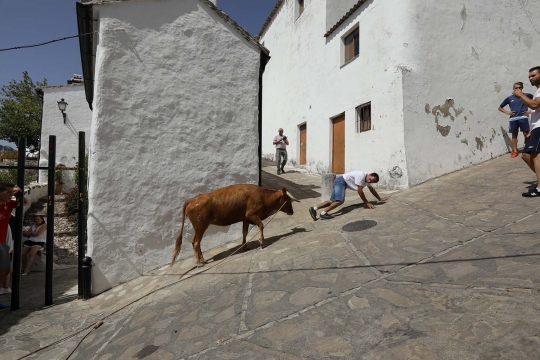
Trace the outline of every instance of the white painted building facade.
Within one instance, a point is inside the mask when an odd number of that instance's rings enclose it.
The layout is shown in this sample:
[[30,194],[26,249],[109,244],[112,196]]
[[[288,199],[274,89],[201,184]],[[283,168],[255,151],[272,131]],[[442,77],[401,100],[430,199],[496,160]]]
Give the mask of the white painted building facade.
[[[521,81],[526,84],[525,91],[534,92],[527,79],[528,69],[539,64],[537,47],[532,44],[540,39],[540,27],[534,22],[540,19],[540,11],[532,2],[516,1],[501,2],[466,0],[459,3],[430,0],[372,0],[366,1],[316,0],[280,0],[260,33],[260,41],[270,50],[272,58],[264,73],[263,112],[263,154],[273,154],[272,140],[281,126],[291,141],[288,158],[300,163],[300,129],[306,126],[305,167],[312,172],[332,172],[333,147],[332,118],[345,114],[345,171],[360,170],[377,171],[381,177],[380,187],[407,188],[436,177],[492,158],[508,151],[506,135],[508,118],[496,110],[503,99],[511,93],[513,82]],[[371,130],[361,132],[357,130],[357,106],[371,104]],[[357,29],[359,36],[359,52],[349,62],[345,61],[345,39]],[[338,16],[346,1],[350,6]],[[302,2],[303,10],[300,15],[299,6]]]
[[[82,83],[42,87],[43,93],[43,110],[41,134],[40,155],[40,166],[48,167],[49,159],[49,135],[56,135],[56,165],[62,164],[68,167],[74,167],[78,161],[79,135],[79,131],[85,131],[85,141],[88,150],[88,142],[90,138],[90,128],[92,117],[92,111],[90,110],[86,101],[84,87]],[[63,192],[67,192],[71,188],[76,185],[73,181],[73,171],[64,171],[63,182]],[[62,99],[67,102],[65,122],[62,114],[59,109],[58,104]],[[38,182],[43,183],[48,183],[47,172],[40,169]]]
[[[170,262],[175,240],[180,230],[182,207],[187,199],[230,184],[259,182],[260,84],[259,77],[266,63],[268,51],[211,2],[204,0],[145,0],[139,1],[86,1],[78,5],[79,30],[81,34],[96,31],[96,36],[81,39],[81,49],[85,82],[93,81],[93,86],[86,87],[86,95],[93,108],[89,184],[88,253],[95,261],[92,278],[93,294],[98,293]],[[208,229],[202,242],[203,251],[232,240],[241,238],[241,225],[229,228],[213,227]],[[190,241],[194,234],[187,218],[181,257],[194,257]]]

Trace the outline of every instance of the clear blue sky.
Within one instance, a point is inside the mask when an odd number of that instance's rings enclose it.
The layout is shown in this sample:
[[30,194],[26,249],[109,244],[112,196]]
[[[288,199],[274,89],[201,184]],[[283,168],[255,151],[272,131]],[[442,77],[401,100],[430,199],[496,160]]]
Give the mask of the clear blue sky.
[[[72,0],[0,0],[0,49],[43,42],[77,34],[76,1]],[[22,80],[22,72],[27,70],[34,81],[42,81],[45,77],[50,85],[64,84],[75,74],[82,74],[78,39],[75,38],[39,47],[0,52],[0,86],[7,85],[10,80]],[[274,6],[277,0],[218,0],[216,5],[253,35],[257,34]],[[0,146],[8,143],[0,139]]]

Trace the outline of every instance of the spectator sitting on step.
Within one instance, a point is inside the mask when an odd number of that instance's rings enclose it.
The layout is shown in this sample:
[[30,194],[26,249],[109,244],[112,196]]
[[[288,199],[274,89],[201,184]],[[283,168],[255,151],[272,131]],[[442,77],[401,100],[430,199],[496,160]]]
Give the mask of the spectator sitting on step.
[[24,270],[22,275],[27,275],[30,273],[30,269],[34,261],[35,256],[37,252],[43,249],[45,245],[46,239],[46,235],[47,225],[43,216],[41,215],[36,215],[34,219],[34,224],[29,231],[24,231],[22,235],[28,237],[28,240],[23,242],[22,257],[22,267]]

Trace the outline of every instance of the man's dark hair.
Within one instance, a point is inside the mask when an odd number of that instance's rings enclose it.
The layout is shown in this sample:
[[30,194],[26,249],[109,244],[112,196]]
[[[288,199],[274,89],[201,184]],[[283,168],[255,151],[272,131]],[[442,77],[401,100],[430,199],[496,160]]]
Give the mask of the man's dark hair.
[[376,173],[371,173],[370,175],[376,178],[376,182],[379,182],[379,175]]
[[530,72],[535,71],[535,70],[539,72],[540,72],[540,66],[537,66],[532,68],[528,71]]
[[14,184],[6,183],[0,183],[0,192],[2,192],[6,190],[6,188],[14,188],[15,186]]
[[522,89],[524,85],[523,82],[516,82],[512,85],[517,85],[521,86]]

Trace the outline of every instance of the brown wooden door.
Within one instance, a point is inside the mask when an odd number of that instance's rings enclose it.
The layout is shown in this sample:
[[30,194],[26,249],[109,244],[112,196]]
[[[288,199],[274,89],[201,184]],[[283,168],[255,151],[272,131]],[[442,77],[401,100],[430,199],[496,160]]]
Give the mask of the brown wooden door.
[[337,117],[332,120],[332,172],[334,173],[343,174],[345,171],[345,116],[344,114]]
[[302,165],[306,164],[306,150],[307,142],[306,144],[307,138],[307,133],[306,124],[304,124],[299,127],[300,129],[300,157],[299,161],[300,165]]

